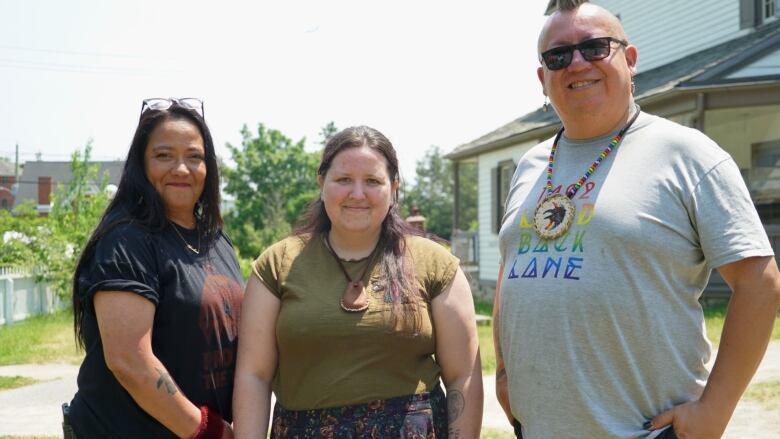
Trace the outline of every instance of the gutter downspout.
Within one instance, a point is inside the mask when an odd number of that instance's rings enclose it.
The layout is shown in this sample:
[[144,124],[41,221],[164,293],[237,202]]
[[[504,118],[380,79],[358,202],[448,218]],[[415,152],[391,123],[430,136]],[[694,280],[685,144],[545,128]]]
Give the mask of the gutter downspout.
[[706,107],[706,94],[702,92],[698,92],[696,96],[696,109],[694,114],[693,123],[693,127],[697,129],[702,132],[704,132],[705,126],[704,119],[704,115]]

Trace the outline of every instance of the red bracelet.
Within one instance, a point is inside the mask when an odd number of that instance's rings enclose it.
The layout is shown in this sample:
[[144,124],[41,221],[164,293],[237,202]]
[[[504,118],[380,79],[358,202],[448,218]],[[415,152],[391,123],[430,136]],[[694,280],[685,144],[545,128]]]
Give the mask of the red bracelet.
[[223,419],[219,413],[212,411],[206,406],[200,406],[201,416],[201,420],[197,431],[193,434],[192,439],[221,439],[224,427]]

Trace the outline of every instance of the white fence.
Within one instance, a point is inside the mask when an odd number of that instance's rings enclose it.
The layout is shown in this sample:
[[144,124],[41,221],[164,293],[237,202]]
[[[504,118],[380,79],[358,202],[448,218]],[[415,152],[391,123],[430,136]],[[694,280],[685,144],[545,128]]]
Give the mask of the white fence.
[[49,313],[64,307],[65,303],[55,294],[48,284],[42,283],[36,283],[32,270],[0,267],[0,325],[7,325],[17,321],[23,320],[31,316]]

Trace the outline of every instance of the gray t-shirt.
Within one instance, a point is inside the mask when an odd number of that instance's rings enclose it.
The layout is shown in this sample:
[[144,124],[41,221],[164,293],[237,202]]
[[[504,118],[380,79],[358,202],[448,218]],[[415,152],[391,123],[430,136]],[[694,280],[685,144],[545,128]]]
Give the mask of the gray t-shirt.
[[[718,145],[698,131],[642,112],[621,142],[573,197],[577,212],[569,232],[554,241],[540,240],[532,228],[533,212],[544,193],[546,170],[552,139],[535,146],[521,158],[514,176],[499,237],[503,272],[500,309],[501,346],[507,369],[512,414],[523,424],[525,439],[583,437],[645,438],[654,436],[642,428],[643,423],[666,409],[699,396],[709,376],[704,364],[709,360],[711,348],[704,331],[703,313],[698,301],[713,268],[749,257],[774,254],[735,162]],[[567,186],[579,179],[616,133],[579,142],[561,137],[554,164],[553,187]]]

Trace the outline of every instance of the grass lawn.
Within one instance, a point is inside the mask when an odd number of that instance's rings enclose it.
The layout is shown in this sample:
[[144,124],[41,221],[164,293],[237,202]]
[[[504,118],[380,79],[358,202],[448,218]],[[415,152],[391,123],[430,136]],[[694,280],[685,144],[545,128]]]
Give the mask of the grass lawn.
[[0,376],[0,391],[12,389],[29,385],[36,383],[38,380],[26,377],[18,376]]
[[59,363],[80,364],[84,354],[76,350],[73,332],[73,319],[71,311],[63,311],[53,314],[33,317],[10,325],[0,326],[0,365],[35,363]]
[[482,374],[494,374],[496,369],[496,360],[493,340],[492,325],[481,325],[477,327],[479,339],[482,370]]
[[480,439],[514,439],[515,437],[512,432],[501,431],[496,429],[485,428],[481,430]]
[[775,380],[771,381],[767,381],[751,384],[746,391],[743,397],[746,399],[754,400],[760,402],[766,409],[774,411],[780,415],[780,380]]

